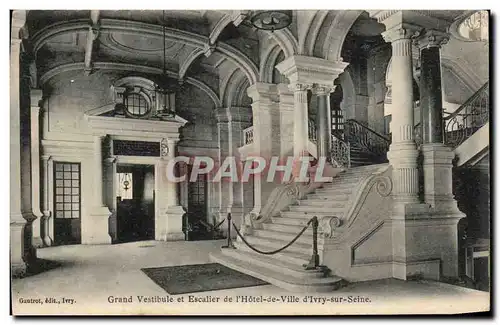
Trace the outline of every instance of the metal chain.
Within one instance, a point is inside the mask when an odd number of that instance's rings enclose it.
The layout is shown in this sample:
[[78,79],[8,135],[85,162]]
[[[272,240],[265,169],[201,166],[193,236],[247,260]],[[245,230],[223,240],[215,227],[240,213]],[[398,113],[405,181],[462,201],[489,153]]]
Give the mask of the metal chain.
[[248,247],[258,253],[266,255],[272,255],[280,252],[292,245],[305,231],[316,217],[312,217],[307,223],[304,227],[296,236],[292,241],[283,247],[273,251],[267,251],[269,252],[262,251],[254,247],[246,241],[246,239],[242,236],[234,222],[232,223],[235,230],[237,234]]

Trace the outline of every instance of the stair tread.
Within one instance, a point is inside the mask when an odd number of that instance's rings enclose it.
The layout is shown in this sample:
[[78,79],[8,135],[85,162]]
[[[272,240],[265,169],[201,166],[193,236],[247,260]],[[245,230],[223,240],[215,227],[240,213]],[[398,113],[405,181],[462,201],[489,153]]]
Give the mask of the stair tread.
[[[284,250],[280,252],[274,255],[274,256],[278,256],[282,255],[289,256],[293,258],[304,260],[304,262],[309,260],[311,256],[309,255],[293,251],[285,250]],[[253,244],[251,245],[258,249],[265,251],[264,250],[268,249],[268,247],[258,244]],[[250,251],[251,249],[246,246],[247,245],[242,242],[237,242],[234,242],[235,246],[241,246]]]
[[[250,235],[245,238],[247,241],[260,240],[269,242],[273,244],[284,246],[290,242],[288,241],[277,239],[264,237],[252,235]],[[301,243],[296,241],[290,246],[288,247],[292,247],[294,246],[298,248],[307,249],[312,249],[312,243],[310,244]]]
[[263,262],[267,263],[299,272],[307,274],[308,273],[312,275],[319,273],[322,273],[322,271],[318,269],[312,270],[307,270],[302,267],[302,265],[293,264],[293,263],[277,259],[270,256],[259,254],[252,251],[248,251],[239,249],[224,249],[223,254],[225,255],[229,255],[233,257],[238,254],[245,255],[253,259],[257,259]]
[[336,276],[332,276],[320,278],[305,278],[295,277],[266,268],[259,268],[258,272],[254,265],[248,262],[220,253],[211,253],[211,257],[224,261],[231,263],[233,267],[237,267],[241,269],[239,271],[259,278],[263,275],[272,278],[279,280],[279,281],[297,285],[320,286],[330,284],[334,284],[343,280]]
[[[288,232],[277,230],[258,229],[254,229],[253,231],[259,233],[261,232],[266,233],[276,233],[280,235],[291,236],[295,237],[298,233],[299,232],[291,233],[293,232]],[[301,235],[301,237],[303,236],[310,237],[312,241],[312,234],[307,233],[307,231],[303,231],[305,232]],[[304,227],[300,226],[298,227],[302,228]],[[266,236],[265,238],[267,238]]]

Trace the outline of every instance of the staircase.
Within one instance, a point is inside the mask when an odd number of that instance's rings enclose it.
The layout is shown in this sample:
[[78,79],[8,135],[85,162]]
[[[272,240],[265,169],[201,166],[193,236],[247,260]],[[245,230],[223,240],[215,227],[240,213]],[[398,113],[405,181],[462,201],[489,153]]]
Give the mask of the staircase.
[[[254,224],[251,230],[245,233],[245,239],[256,248],[262,251],[272,251],[287,245],[302,229],[313,216],[323,217],[330,216],[342,219],[350,209],[355,196],[364,184],[364,180],[382,165],[371,165],[352,168],[336,176],[332,183],[327,183],[297,199],[295,203],[275,215],[265,216],[260,224]],[[222,249],[220,253],[211,254],[211,260],[253,276],[290,291],[301,292],[329,292],[339,287],[343,281],[340,277],[333,275],[329,269],[325,266],[312,270],[305,270],[302,265],[307,264],[311,258],[313,238],[310,226],[298,240],[285,250],[273,255],[264,255],[255,252],[239,239],[234,244],[237,249]]]

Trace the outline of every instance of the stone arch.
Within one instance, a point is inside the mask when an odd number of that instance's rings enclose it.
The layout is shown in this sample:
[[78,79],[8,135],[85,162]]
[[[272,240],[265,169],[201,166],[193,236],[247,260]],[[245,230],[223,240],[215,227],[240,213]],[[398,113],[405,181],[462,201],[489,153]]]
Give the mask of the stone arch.
[[275,45],[270,47],[264,54],[263,58],[261,62],[260,71],[260,81],[267,83],[272,83],[273,76],[273,72],[275,68],[277,56],[283,51],[279,44],[275,44]]
[[227,87],[224,93],[223,102],[224,107],[235,106],[241,106],[239,101],[242,97],[241,92],[245,92],[247,90],[244,87],[246,81],[249,85],[249,82],[244,73],[240,69],[236,69],[229,78]]
[[343,73],[339,75],[338,82],[342,88],[342,94],[343,98],[340,107],[342,109],[344,118],[345,120],[350,119],[354,119],[355,117],[356,94],[356,90],[354,82],[351,75],[351,68],[348,66]]
[[349,31],[354,23],[364,11],[360,10],[338,10],[331,23],[328,23],[328,19],[325,19],[322,29],[326,29],[326,33],[325,40],[320,44],[323,45],[319,48],[315,46],[319,51],[316,55],[328,60],[336,62],[338,61],[342,61],[341,52],[344,41]]

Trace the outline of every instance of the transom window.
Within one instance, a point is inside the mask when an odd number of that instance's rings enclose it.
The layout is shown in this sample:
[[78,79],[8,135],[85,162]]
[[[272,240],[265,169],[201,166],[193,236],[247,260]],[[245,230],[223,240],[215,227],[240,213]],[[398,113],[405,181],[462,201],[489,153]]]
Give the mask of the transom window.
[[147,101],[144,96],[138,93],[130,93],[126,95],[125,103],[126,109],[129,114],[139,117],[147,115],[149,113],[150,109],[149,105]]

